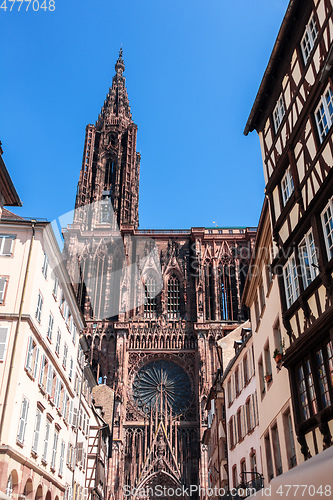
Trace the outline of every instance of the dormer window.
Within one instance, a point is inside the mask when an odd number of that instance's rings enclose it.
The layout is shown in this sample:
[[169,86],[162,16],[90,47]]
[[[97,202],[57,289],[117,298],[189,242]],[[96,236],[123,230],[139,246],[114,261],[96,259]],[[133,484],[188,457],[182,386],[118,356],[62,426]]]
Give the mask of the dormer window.
[[273,112],[273,118],[275,130],[275,132],[277,132],[279,128],[285,114],[285,108],[282,93],[277,101],[277,102]]
[[306,25],[304,34],[301,41],[301,48],[304,61],[306,65],[310,55],[310,54],[314,46],[315,41],[317,38],[318,34],[318,30],[314,15],[313,13],[307,25]]
[[291,196],[294,190],[294,186],[293,179],[291,173],[291,169],[289,166],[282,179],[281,184],[281,189],[282,195],[283,203],[284,207]]

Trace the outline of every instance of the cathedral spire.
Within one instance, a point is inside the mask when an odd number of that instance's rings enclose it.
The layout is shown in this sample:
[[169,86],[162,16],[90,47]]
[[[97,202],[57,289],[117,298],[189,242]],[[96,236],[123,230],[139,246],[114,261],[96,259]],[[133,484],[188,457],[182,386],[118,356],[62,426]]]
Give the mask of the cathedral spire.
[[116,73],[113,78],[111,87],[110,87],[100,114],[96,124],[97,128],[102,128],[104,123],[105,125],[110,124],[115,117],[123,118],[131,121],[132,117],[129,102],[127,91],[125,84],[126,80],[122,73],[125,71],[125,66],[123,58],[123,49],[120,47],[119,56],[115,65],[115,69]]

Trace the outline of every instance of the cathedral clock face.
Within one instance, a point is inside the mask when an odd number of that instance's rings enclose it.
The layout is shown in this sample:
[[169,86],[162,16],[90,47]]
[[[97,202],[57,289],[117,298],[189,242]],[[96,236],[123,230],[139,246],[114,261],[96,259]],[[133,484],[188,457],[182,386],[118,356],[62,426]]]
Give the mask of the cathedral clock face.
[[164,412],[167,407],[169,413],[171,408],[173,415],[179,415],[188,407],[191,397],[191,385],[189,377],[183,369],[178,365],[170,361],[162,360],[158,360],[149,363],[141,368],[137,373],[134,379],[133,386],[133,397],[138,407],[145,412],[149,414],[152,409],[155,413],[156,410]]

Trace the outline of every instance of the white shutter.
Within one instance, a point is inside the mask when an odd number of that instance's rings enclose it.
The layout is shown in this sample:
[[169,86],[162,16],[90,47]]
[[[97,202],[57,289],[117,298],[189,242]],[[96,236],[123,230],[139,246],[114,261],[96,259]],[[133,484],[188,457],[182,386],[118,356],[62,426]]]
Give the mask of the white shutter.
[[49,316],[49,320],[48,327],[47,336],[49,340],[52,340],[52,335],[53,329],[54,319],[51,313]]
[[56,408],[59,408],[60,396],[60,387],[61,383],[59,378],[57,376],[56,381],[54,397],[54,401]]
[[82,465],[83,459],[83,442],[78,442],[77,445],[76,461],[76,465],[77,464],[81,463]]
[[253,396],[253,401],[254,409],[255,421],[254,419],[255,425],[259,425],[258,404],[257,406],[257,393],[256,390]]
[[6,288],[7,278],[3,277],[0,277],[0,304],[2,304],[4,300],[4,297]]
[[46,424],[45,435],[44,444],[43,453],[42,457],[45,462],[47,459],[48,444],[49,440],[50,427],[50,423],[47,419]]
[[0,361],[2,361],[4,360],[7,343],[7,339],[8,329],[7,327],[0,327]]
[[241,409],[241,413],[242,431],[242,437],[245,437],[246,435],[246,425],[245,410],[245,406],[242,406]]
[[38,449],[39,436],[40,432],[41,420],[42,415],[40,411],[41,410],[37,410],[36,417],[34,435],[33,439],[32,452],[33,450],[36,454]]
[[74,362],[72,356],[70,359],[69,377],[70,381],[71,380],[73,375],[73,370]]
[[73,400],[71,400],[70,403],[69,408],[69,412],[68,421],[70,425],[72,425],[73,415]]
[[73,413],[73,419],[72,423],[73,427],[77,428],[78,412],[77,408],[74,408]]
[[54,434],[53,447],[52,451],[51,468],[55,469],[56,455],[57,451],[58,437],[58,433],[56,430]]
[[64,392],[63,402],[62,411],[62,415],[66,421],[67,418],[67,409],[68,395],[65,389]]
[[65,449],[65,443],[66,442],[62,441],[61,446],[60,458],[59,467],[59,475],[62,476],[63,472],[64,457]]
[[32,336],[29,337],[29,338],[27,354],[26,363],[26,369],[30,372],[31,372],[32,366],[32,359],[34,342]]
[[21,412],[17,440],[21,443],[25,442],[24,441],[25,430],[27,421],[28,410],[29,406],[29,401],[24,397],[22,401]]
[[38,367],[39,355],[39,347],[37,347],[36,350],[36,354],[34,364],[34,368],[33,377],[36,379]]
[[52,382],[53,370],[53,366],[49,363],[47,376],[46,391],[49,395],[51,395],[52,389]]

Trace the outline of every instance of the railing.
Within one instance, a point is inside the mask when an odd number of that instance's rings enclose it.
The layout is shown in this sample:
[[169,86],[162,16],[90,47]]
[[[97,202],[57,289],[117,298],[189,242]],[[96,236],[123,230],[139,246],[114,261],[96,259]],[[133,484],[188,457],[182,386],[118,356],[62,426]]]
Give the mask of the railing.
[[138,229],[137,228],[136,233],[147,234],[170,234],[168,233],[175,234],[190,234],[191,232],[190,230],[180,229]]

